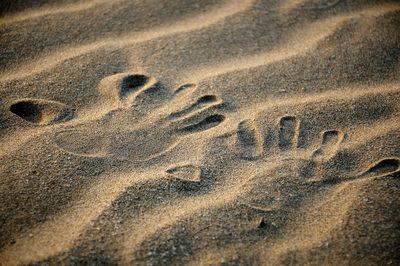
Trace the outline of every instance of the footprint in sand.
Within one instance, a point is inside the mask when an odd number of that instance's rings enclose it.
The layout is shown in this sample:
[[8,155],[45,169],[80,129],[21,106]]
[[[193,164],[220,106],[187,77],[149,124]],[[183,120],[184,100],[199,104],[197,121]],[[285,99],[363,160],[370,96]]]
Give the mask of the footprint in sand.
[[205,131],[219,125],[225,120],[225,116],[221,114],[222,100],[215,95],[203,95],[194,98],[194,93],[198,87],[194,84],[185,84],[172,91],[161,84],[152,77],[141,74],[122,73],[107,77],[100,82],[99,88],[107,97],[115,100],[112,108],[99,118],[72,127],[56,134],[55,142],[58,147],[72,154],[86,156],[114,156],[135,161],[146,161],[159,156],[176,146],[184,136]]
[[358,179],[387,177],[392,176],[397,176],[400,171],[400,158],[385,158],[369,166],[367,170],[360,173],[349,173],[342,176],[329,176],[325,170],[332,166],[326,166],[337,154],[345,137],[343,132],[336,130],[328,130],[320,133],[321,138],[318,149],[312,150],[306,150],[299,148],[298,141],[302,122],[296,116],[285,116],[280,118],[275,128],[275,132],[265,133],[277,136],[273,138],[264,135],[259,129],[255,121],[245,120],[239,123],[236,133],[236,140],[235,144],[237,153],[242,159],[250,161],[258,161],[266,166],[266,172],[252,176],[243,183],[238,198],[241,203],[253,209],[264,211],[274,211],[285,207],[289,208],[295,206],[297,201],[310,196],[325,188],[340,184],[340,183]]

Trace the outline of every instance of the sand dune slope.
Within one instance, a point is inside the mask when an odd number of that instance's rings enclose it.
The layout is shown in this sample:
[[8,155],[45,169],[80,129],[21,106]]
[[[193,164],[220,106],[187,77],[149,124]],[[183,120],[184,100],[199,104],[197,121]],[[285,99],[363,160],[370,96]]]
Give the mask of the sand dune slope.
[[252,0],[240,1],[158,1],[49,1],[3,2],[0,22],[0,265],[52,264],[197,265],[307,265],[400,264],[400,3],[396,1],[295,0],[277,1]]

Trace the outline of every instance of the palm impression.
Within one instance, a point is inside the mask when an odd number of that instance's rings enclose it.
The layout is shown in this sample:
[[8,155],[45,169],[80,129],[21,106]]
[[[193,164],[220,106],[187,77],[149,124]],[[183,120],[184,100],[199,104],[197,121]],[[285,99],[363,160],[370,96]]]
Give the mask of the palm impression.
[[197,88],[196,84],[185,84],[172,91],[164,87],[152,77],[140,74],[127,74],[123,73],[110,76],[101,81],[99,87],[100,91],[109,98],[113,99],[113,105],[100,117],[64,130],[56,135],[55,142],[58,147],[70,153],[86,156],[115,156],[135,161],[145,161],[159,156],[176,146],[182,138],[187,135],[204,131],[217,126],[225,120],[225,116],[221,114],[222,100],[215,95],[202,95],[198,97],[194,96]]

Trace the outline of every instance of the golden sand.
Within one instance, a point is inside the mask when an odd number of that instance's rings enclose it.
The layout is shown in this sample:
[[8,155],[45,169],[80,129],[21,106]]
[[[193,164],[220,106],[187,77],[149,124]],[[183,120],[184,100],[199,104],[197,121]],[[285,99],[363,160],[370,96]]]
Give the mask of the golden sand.
[[110,1],[45,0],[41,1],[4,1],[0,7],[0,265],[48,264],[197,265],[365,265],[400,264],[400,3],[396,1],[294,0],[289,1],[237,0]]

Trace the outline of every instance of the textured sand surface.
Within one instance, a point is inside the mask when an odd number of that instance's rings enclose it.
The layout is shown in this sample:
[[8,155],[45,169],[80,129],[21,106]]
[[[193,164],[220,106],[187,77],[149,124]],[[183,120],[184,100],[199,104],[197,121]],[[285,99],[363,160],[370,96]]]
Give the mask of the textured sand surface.
[[67,0],[14,1],[5,0],[0,5],[0,265],[52,264],[197,265],[363,265],[400,264],[400,2],[376,0],[203,0],[89,1]]

